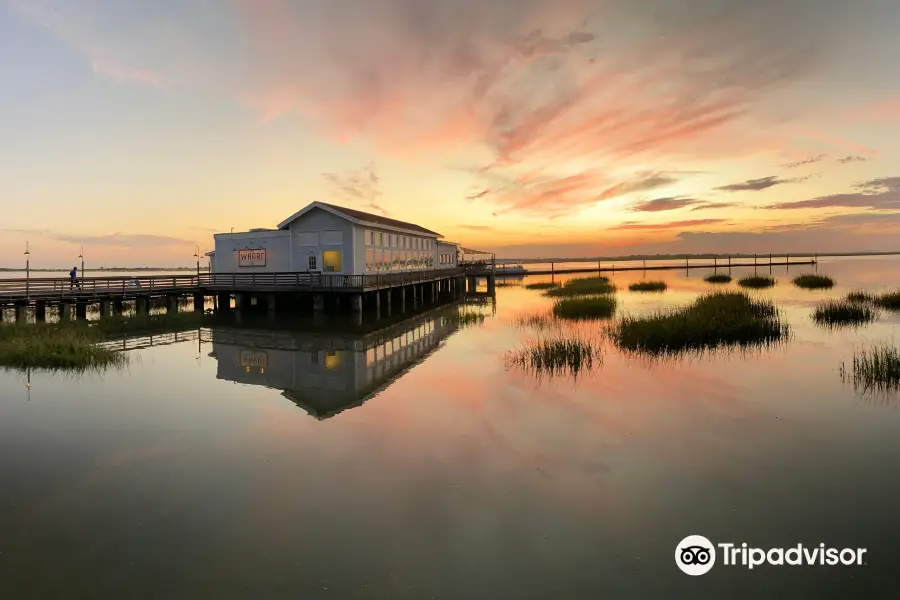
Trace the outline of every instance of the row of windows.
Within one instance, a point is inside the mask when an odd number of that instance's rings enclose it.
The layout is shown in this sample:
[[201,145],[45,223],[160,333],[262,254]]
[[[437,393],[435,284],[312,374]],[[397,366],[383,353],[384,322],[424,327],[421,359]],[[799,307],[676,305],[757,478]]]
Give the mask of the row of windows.
[[440,264],[444,264],[444,265],[448,264],[450,265],[455,264],[455,254],[439,254],[439,260]]
[[390,357],[401,350],[411,347],[418,342],[420,342],[435,331],[435,323],[430,320],[415,329],[407,332],[374,348],[367,349],[366,356],[367,367],[373,366],[376,362]]
[[374,232],[370,230],[365,230],[365,245],[377,247],[418,250],[429,250],[433,248],[434,240],[418,237],[406,236],[397,234],[378,232]]
[[417,269],[430,268],[434,266],[434,257],[431,253],[410,251],[399,251],[368,249],[366,251],[366,271],[397,271]]

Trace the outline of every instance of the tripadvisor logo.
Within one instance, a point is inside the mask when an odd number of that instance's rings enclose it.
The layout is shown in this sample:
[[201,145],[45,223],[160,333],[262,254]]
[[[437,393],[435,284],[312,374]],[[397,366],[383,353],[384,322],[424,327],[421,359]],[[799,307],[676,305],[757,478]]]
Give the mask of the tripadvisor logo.
[[698,535],[690,535],[682,540],[676,547],[675,562],[682,572],[692,576],[702,575],[710,571],[717,561],[717,555],[722,566],[741,566],[751,570],[761,565],[782,566],[862,566],[866,564],[863,557],[867,551],[865,548],[831,548],[822,543],[816,546],[808,547],[801,544],[787,548],[774,548],[766,549],[751,547],[746,543],[723,543],[713,544],[708,538]]

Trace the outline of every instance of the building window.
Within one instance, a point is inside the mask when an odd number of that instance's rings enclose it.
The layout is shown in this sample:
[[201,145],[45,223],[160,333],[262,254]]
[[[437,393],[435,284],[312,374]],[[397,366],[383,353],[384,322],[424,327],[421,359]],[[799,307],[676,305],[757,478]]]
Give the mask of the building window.
[[323,252],[323,267],[325,272],[338,273],[342,272],[342,252],[339,250],[328,250]]
[[336,351],[326,351],[324,365],[326,370],[339,370],[341,366],[342,362],[342,352]]
[[311,271],[317,270],[317,257],[314,255],[310,255],[308,258],[308,269]]
[[379,232],[376,236],[377,241],[376,245],[380,247],[383,246],[383,233]]
[[366,271],[370,272],[374,270],[375,254],[374,249],[368,248],[366,251]]
[[370,230],[366,230],[365,233],[365,245],[372,246],[373,244],[373,232]]

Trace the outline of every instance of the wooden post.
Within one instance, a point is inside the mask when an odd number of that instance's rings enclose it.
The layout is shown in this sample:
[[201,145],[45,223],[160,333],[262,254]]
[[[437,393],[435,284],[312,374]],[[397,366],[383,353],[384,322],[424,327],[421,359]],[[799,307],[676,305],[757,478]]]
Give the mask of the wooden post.
[[728,264],[729,270],[731,267],[731,257],[732,256],[728,255]]

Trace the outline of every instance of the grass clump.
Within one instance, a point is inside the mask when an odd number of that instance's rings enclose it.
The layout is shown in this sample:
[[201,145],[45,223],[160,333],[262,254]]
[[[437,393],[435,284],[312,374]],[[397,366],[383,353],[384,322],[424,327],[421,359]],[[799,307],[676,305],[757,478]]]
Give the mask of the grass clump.
[[756,275],[741,278],[737,283],[742,287],[756,289],[762,289],[771,287],[775,285],[775,279],[771,277]]
[[622,318],[610,333],[619,347],[627,350],[652,354],[674,354],[683,352],[712,350],[721,346],[749,346],[777,342],[789,334],[788,324],[783,323],[775,306],[770,302],[751,299],[745,292],[718,292],[701,296],[693,303],[686,307],[661,311],[648,316]]
[[456,320],[456,324],[461,328],[482,325],[486,319],[486,315],[480,312],[468,310],[462,310],[449,317]]
[[830,327],[857,326],[874,321],[877,315],[873,309],[866,304],[846,300],[842,301],[827,301],[816,307],[813,313],[813,319],[816,324]]
[[559,287],[559,283],[555,282],[540,282],[538,283],[533,283],[525,285],[525,288],[531,290],[547,290]]
[[582,372],[592,369],[596,363],[602,362],[602,356],[598,346],[589,340],[574,338],[552,337],[528,342],[519,350],[507,353],[506,360],[507,367],[519,367],[533,372],[538,375],[547,375],[551,376],[566,375],[576,376]]
[[545,330],[554,328],[560,323],[554,315],[545,313],[535,313],[533,314],[527,314],[518,316],[515,321],[516,326],[521,329],[528,329]]
[[126,361],[126,357],[118,352],[95,345],[103,339],[102,333],[84,324],[68,326],[40,323],[42,324],[20,324],[0,327],[0,366],[20,368],[88,370],[123,365]]
[[636,282],[629,285],[629,291],[650,292],[661,292],[667,290],[667,283],[664,281],[645,281],[641,282]]
[[833,287],[835,283],[830,277],[814,274],[803,274],[793,279],[793,284],[798,287],[806,289],[828,289]]
[[871,304],[875,302],[876,296],[872,293],[861,290],[857,290],[847,294],[846,298],[847,302],[863,304]]
[[617,304],[616,298],[611,295],[603,295],[587,297],[575,297],[565,298],[557,301],[553,307],[553,316],[565,319],[603,319],[613,317]]
[[882,294],[874,298],[874,303],[878,306],[885,309],[895,311],[900,310],[900,291],[895,291]]
[[849,369],[844,365],[840,366],[843,380],[852,382],[855,388],[860,388],[865,391],[894,392],[900,390],[900,349],[888,343],[881,343],[855,352]]
[[725,274],[714,274],[707,275],[704,279],[707,283],[721,284],[730,283],[732,280],[732,276]]
[[583,278],[570,280],[561,286],[549,289],[545,292],[547,296],[556,297],[568,297],[586,295],[607,294],[614,293],[616,289],[615,285],[611,283],[607,277],[594,277],[590,278]]

